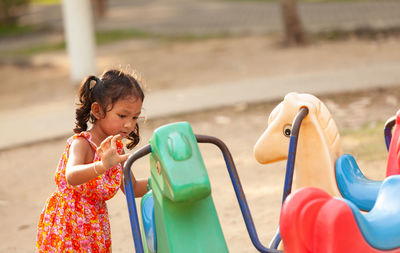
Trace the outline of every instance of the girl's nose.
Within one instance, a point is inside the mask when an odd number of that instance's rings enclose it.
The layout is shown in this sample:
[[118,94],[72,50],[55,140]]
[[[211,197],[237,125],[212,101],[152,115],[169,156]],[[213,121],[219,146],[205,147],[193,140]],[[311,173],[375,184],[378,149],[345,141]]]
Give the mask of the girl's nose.
[[125,121],[124,127],[127,128],[132,128],[133,123],[131,121],[127,121],[126,123]]

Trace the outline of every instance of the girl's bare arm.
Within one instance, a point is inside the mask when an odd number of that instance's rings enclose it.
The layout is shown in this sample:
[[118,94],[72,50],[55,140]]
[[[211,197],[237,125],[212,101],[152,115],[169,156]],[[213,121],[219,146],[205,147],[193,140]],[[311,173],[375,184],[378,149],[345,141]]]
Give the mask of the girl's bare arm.
[[[66,167],[66,179],[69,184],[74,186],[82,184],[87,182],[101,175],[95,172],[104,170],[102,162],[92,163],[94,156],[94,152],[92,148],[86,139],[82,138],[78,138],[73,141],[70,147],[68,161]],[[96,170],[94,169],[96,165]]]
[[68,183],[72,185],[79,185],[87,182],[97,177],[116,165],[125,161],[128,157],[128,155],[119,155],[117,151],[116,140],[121,137],[117,135],[115,136],[110,136],[105,139],[97,150],[102,159],[101,161],[93,162],[94,156],[94,151],[86,139],[80,138],[72,142],[66,169],[66,178]]

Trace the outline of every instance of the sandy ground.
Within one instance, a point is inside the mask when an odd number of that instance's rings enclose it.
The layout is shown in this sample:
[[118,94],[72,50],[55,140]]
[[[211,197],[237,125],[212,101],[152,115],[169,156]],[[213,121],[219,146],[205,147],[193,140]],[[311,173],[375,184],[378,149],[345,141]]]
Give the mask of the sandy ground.
[[[319,42],[303,48],[283,49],[276,46],[276,42],[262,37],[248,37],[250,38],[219,39],[197,42],[187,42],[129,41],[99,48],[99,69],[118,65],[125,66],[129,64],[143,74],[147,91],[194,85],[211,85],[216,82],[245,79],[249,77],[282,75],[296,72],[346,68],[356,65],[400,60],[400,39],[393,38],[376,41],[362,41],[354,39],[337,42]],[[156,127],[167,123],[185,120],[190,122],[195,133],[216,136],[225,142],[232,152],[261,241],[267,246],[278,224],[285,162],[266,166],[258,164],[253,157],[252,150],[256,141],[266,127],[267,117],[278,101],[269,103],[253,105],[239,105],[188,115],[170,117],[148,122],[142,126],[142,141],[139,146],[145,145]],[[37,220],[44,203],[55,189],[54,173],[59,157],[65,146],[66,137],[0,152],[0,170],[2,177],[0,188],[0,252],[34,252]],[[0,110],[40,103],[44,99],[57,99],[74,96],[76,88],[70,84],[64,53],[52,53],[37,56],[32,59],[33,65],[22,67],[11,65],[0,65],[0,73],[5,81],[0,87]],[[251,243],[245,227],[223,159],[218,149],[208,144],[199,144],[211,181],[214,200],[230,252],[256,252]],[[400,89],[398,85],[389,89],[321,97],[328,107],[341,130],[348,129],[356,130],[362,126],[371,126],[392,116],[399,107]],[[134,250],[125,198],[121,192],[108,202],[111,222],[114,252],[130,252]],[[381,157],[373,160],[359,162],[368,177],[382,179],[386,162]],[[138,161],[134,171],[137,177],[149,177],[149,161],[145,158]],[[354,139],[343,137],[343,150],[353,150],[356,145]],[[381,149],[385,147],[383,139]]]

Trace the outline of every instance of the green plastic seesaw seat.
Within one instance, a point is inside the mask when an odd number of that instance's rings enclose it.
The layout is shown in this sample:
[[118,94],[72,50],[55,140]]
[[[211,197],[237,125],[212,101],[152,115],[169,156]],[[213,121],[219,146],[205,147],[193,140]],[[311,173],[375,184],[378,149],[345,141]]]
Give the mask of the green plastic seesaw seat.
[[150,142],[152,151],[150,155],[151,175],[151,184],[154,200],[154,212],[157,241],[157,252],[186,253],[205,253],[216,252],[220,253],[229,252],[225,240],[211,194],[211,188],[209,178],[195,136],[189,123],[185,122],[179,122],[163,126],[155,130]]

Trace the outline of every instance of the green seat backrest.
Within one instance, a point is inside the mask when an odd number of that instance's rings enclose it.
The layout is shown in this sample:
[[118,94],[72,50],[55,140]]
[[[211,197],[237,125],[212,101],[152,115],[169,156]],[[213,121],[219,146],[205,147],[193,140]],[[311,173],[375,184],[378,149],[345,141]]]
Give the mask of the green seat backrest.
[[165,253],[190,253],[228,252],[228,250],[211,195],[211,188],[207,172],[195,137],[188,122],[180,122],[163,126],[155,130],[154,134],[150,141],[152,151],[150,156],[151,172],[151,185],[154,195],[154,209],[157,237],[157,253]]

